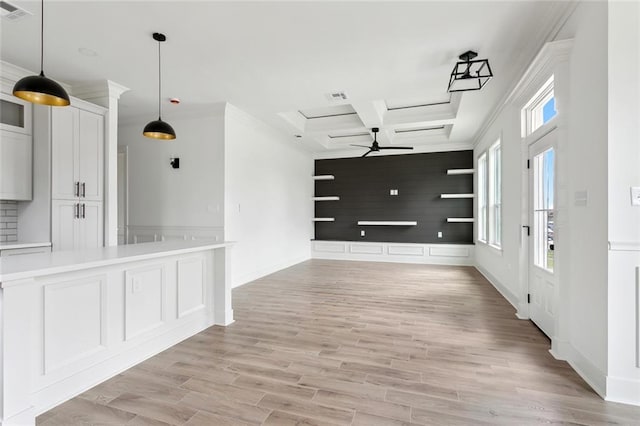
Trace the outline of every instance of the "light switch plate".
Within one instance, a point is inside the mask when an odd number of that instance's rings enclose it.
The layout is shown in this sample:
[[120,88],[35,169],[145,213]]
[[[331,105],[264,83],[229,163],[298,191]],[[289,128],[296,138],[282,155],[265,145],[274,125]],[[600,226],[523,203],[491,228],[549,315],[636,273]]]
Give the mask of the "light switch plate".
[[631,205],[636,206],[640,206],[640,187],[631,187]]

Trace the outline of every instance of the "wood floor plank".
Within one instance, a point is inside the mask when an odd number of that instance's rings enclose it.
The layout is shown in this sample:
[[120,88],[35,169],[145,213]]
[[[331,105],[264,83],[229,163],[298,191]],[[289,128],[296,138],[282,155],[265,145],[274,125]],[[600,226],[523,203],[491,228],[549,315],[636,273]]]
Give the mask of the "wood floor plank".
[[213,326],[38,417],[37,424],[47,426],[96,425],[186,425],[190,426],[307,425],[397,426],[402,425],[527,425],[531,424],[640,425],[640,407],[605,402],[564,362],[556,360],[549,354],[549,339],[528,321],[516,320],[513,307],[472,267],[462,267],[309,260],[233,290],[234,324],[227,327]]

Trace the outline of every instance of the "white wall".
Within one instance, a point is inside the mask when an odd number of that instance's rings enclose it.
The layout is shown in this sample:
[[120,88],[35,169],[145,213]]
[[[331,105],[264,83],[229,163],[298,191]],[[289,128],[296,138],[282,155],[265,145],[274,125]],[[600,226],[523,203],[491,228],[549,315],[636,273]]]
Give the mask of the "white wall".
[[[557,40],[572,38],[574,43],[567,63],[559,60],[543,72],[555,74],[555,89],[559,114],[556,120],[558,142],[557,153],[558,171],[557,175],[556,270],[559,280],[556,332],[554,338],[554,355],[567,359],[600,393],[604,394],[607,368],[607,99],[607,2],[581,2],[557,36]],[[528,150],[520,135],[520,111],[524,103],[549,76],[545,76],[532,87],[521,88],[523,97],[511,97],[497,118],[479,140],[474,153],[476,158],[502,134],[503,193],[503,246],[501,252],[480,243],[476,247],[476,259],[478,266],[518,309],[523,318],[528,316],[527,297],[526,241],[521,226],[527,224],[526,201],[527,172],[524,166]],[[588,191],[588,204],[584,206],[573,205],[575,191]]]
[[640,82],[640,4],[636,2],[611,2],[609,6],[608,47],[609,84],[608,89],[608,165],[608,231],[611,248],[609,252],[608,291],[608,362],[607,399],[640,404],[640,267],[640,206],[632,206],[630,202],[630,186],[640,186]]
[[238,241],[232,251],[232,285],[237,286],[310,258],[310,241],[312,237],[313,191],[313,161],[310,154],[297,145],[294,139],[271,127],[233,106],[228,104],[226,109],[225,122],[225,240]]
[[[142,129],[153,116],[119,125],[119,146],[128,146],[129,226],[158,228],[169,227],[200,227],[205,228],[222,227],[224,223],[224,104],[220,104],[205,112],[200,112],[192,116],[166,119],[176,131],[177,137],[174,141],[165,141],[146,138],[142,134]],[[180,157],[180,169],[174,169],[169,165],[172,157]]]

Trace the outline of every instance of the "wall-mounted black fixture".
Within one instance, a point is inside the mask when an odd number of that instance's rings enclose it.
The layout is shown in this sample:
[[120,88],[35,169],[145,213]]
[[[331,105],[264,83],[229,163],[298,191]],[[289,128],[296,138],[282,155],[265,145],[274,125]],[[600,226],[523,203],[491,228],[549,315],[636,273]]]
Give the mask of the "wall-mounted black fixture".
[[477,55],[475,51],[467,51],[459,56],[460,62],[457,62],[451,73],[448,89],[449,92],[458,92],[465,91],[480,90],[493,76],[488,59],[474,60]]
[[171,165],[173,169],[178,169],[180,166],[180,159],[176,157],[177,158],[171,158],[170,161],[170,165]]
[[70,100],[69,96],[62,86],[53,80],[46,77],[43,70],[44,46],[44,0],[41,0],[41,53],[40,57],[41,71],[39,75],[28,76],[21,79],[16,83],[13,89],[13,94],[17,97],[33,103],[54,106],[66,106],[70,105]]

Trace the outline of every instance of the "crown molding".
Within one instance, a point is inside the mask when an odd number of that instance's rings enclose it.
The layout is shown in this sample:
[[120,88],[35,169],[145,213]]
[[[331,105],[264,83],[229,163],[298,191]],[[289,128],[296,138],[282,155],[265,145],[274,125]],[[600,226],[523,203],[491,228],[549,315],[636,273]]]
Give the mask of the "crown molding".
[[[30,75],[37,75],[38,73],[5,61],[0,60],[0,82],[2,85],[2,91],[5,92],[10,93],[14,85],[19,80]],[[55,79],[55,81],[61,85],[67,92],[71,92],[71,87],[70,85],[59,80]],[[10,89],[5,89],[6,87],[10,87]]]
[[83,83],[72,86],[72,95],[85,99],[107,98],[112,98],[119,99],[122,94],[130,90],[129,88],[110,80],[103,80],[103,81]]
[[540,40],[535,51],[538,52],[533,60],[528,60],[520,61],[517,67],[519,71],[516,75],[521,75],[522,77],[513,83],[493,109],[487,120],[483,124],[472,139],[474,148],[483,139],[489,129],[501,114],[509,101],[513,99],[514,92],[522,83],[525,75],[527,75],[536,62],[540,59],[540,55],[548,43],[553,41],[570,17],[574,12],[579,4],[579,0],[569,0],[571,1],[557,2],[556,6],[550,15],[549,19],[545,20],[546,25],[543,25],[538,33],[540,37],[534,37],[534,40]]

